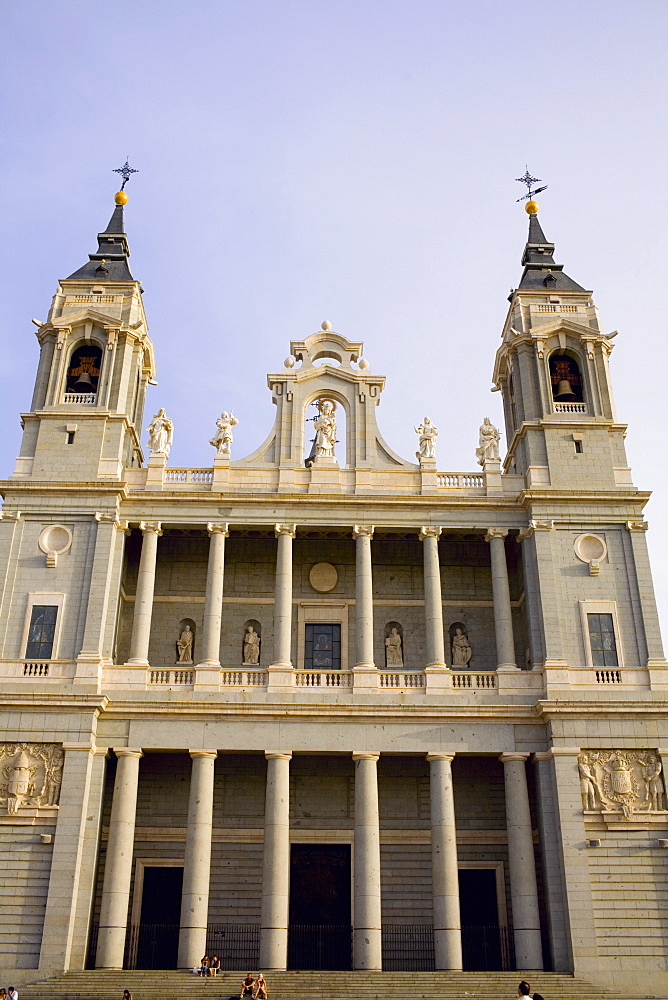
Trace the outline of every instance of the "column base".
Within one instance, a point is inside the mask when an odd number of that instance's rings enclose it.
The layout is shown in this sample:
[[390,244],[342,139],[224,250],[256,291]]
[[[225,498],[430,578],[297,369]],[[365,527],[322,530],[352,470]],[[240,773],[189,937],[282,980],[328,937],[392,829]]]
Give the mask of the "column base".
[[294,686],[294,666],[289,662],[284,663],[278,662],[269,665],[268,670],[268,676],[267,693],[283,691],[290,689]]
[[443,693],[452,689],[452,671],[443,664],[430,664],[425,667],[426,688],[428,693]]
[[362,663],[360,664],[355,664],[353,668],[353,688],[357,690],[376,690],[378,687],[378,671],[374,663]]
[[511,694],[518,693],[525,690],[525,686],[522,676],[525,672],[520,670],[515,664],[502,664],[497,667],[496,674],[496,683],[498,694]]
[[195,666],[194,671],[195,676],[194,685],[194,691],[211,692],[217,692],[220,688],[220,664],[213,661],[203,661]]
[[77,658],[76,672],[72,683],[80,687],[85,686],[93,690],[99,693],[101,685],[104,659],[99,651],[81,651]]
[[661,658],[650,658],[647,662],[647,667],[649,675],[650,685],[651,690],[668,690],[668,660]]
[[380,928],[353,928],[353,966],[355,970],[382,971],[382,945]]
[[148,659],[142,658],[136,657],[138,658],[130,658],[125,662],[124,666],[137,667],[143,667],[148,668],[150,664],[149,663]]

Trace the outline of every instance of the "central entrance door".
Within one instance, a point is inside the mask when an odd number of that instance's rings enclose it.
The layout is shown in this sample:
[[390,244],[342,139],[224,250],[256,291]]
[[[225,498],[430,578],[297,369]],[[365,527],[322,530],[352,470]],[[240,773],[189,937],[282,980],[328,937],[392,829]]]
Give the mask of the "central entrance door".
[[141,914],[135,967],[142,969],[173,969],[177,967],[180,914],[183,877],[183,868],[175,866],[146,866],[144,870]]
[[507,936],[502,933],[499,925],[496,874],[495,869],[459,869],[459,886],[463,960],[463,969],[474,971],[502,970],[511,968],[509,961]]
[[288,965],[290,969],[315,970],[347,970],[352,968],[351,886],[351,845],[293,844],[291,848],[289,929],[288,944]]

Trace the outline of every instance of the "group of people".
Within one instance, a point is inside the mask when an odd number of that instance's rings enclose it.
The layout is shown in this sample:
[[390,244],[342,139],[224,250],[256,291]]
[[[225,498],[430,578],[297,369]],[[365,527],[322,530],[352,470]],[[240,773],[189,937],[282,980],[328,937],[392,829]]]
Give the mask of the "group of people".
[[[532,1000],[530,993],[530,985],[528,982],[523,980],[518,984],[518,997],[522,1000]],[[533,993],[533,1000],[544,1000],[541,994],[537,993]]]
[[253,1000],[267,1000],[267,983],[261,971],[255,980],[250,972],[249,972],[241,985],[240,1000],[250,997]]
[[220,959],[216,956],[210,957],[205,955],[201,960],[199,967],[193,970],[195,972],[199,975],[205,977],[215,977],[221,966]]
[[17,990],[13,986],[9,986],[7,990],[0,988],[0,1000],[18,1000],[19,995]]

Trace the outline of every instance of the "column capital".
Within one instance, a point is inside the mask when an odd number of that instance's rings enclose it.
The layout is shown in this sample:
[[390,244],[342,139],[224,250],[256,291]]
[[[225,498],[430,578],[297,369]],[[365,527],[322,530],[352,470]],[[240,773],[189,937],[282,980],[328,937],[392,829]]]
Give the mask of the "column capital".
[[296,523],[290,524],[286,524],[276,523],[274,530],[277,538],[281,535],[287,535],[293,539],[295,538],[297,525]]
[[160,521],[139,521],[139,527],[143,534],[154,532],[158,536],[162,536],[162,525]]
[[90,753],[96,753],[100,752],[94,745],[89,742],[62,742],[62,749],[65,751],[84,751]]
[[508,528],[501,528],[489,527],[484,537],[485,541],[489,543],[492,538],[505,538],[508,534]]
[[265,757],[267,760],[274,759],[280,759],[291,760],[292,756],[292,752],[275,752],[265,751]]
[[626,525],[627,529],[631,532],[636,531],[640,531],[644,532],[648,530],[649,526],[648,522],[641,519],[637,519],[635,520],[630,520],[626,521]]
[[433,537],[437,539],[439,538],[442,532],[441,526],[421,526],[419,533],[419,537],[420,541],[424,541],[428,537]]
[[430,763],[433,761],[444,760],[452,762],[456,755],[455,752],[448,753],[432,752],[428,752],[426,755],[426,760]]
[[212,759],[216,759],[218,754],[217,750],[203,749],[189,749],[189,754],[193,759],[199,757],[203,757]]
[[524,762],[532,755],[528,752],[504,752],[499,755],[498,759],[504,764],[509,762],[516,761]]
[[207,522],[207,531],[210,536],[214,534],[221,534],[225,537],[229,537],[229,524],[226,522]]
[[358,751],[353,751],[352,754],[352,760],[367,760],[378,761],[381,754],[372,752]]
[[534,761],[548,761],[553,759],[556,757],[577,757],[581,752],[581,748],[577,747],[556,747],[544,752],[539,752],[534,754]]
[[143,756],[143,750],[139,748],[112,747],[114,754],[118,757],[123,757],[121,756],[140,758]]
[[372,539],[375,527],[374,525],[366,525],[354,524],[352,531],[352,535],[354,539],[356,539],[361,536],[367,536]]
[[2,509],[0,512],[0,520],[12,521],[17,522],[21,519],[21,510],[15,510],[11,511]]

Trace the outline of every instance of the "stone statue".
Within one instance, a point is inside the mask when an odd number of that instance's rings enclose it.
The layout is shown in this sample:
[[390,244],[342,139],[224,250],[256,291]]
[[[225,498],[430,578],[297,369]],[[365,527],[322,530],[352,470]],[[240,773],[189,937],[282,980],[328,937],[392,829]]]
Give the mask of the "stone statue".
[[579,759],[578,763],[578,767],[580,774],[580,788],[582,797],[583,809],[596,809],[596,796],[599,791],[597,780],[593,765],[586,762],[585,760]]
[[650,762],[644,769],[643,773],[646,783],[648,809],[652,811],[661,811],[664,807],[664,784],[661,776],[662,768],[662,763],[657,759],[652,763]]
[[389,635],[385,638],[386,656],[386,663],[388,667],[393,666],[403,667],[402,638],[396,627],[392,627]]
[[485,462],[499,460],[499,431],[491,423],[489,418],[485,417],[483,423],[480,427],[479,432],[479,446],[476,450],[476,455],[479,465],[484,467]]
[[148,429],[149,439],[149,449],[152,454],[161,454],[168,458],[172,443],[173,435],[173,422],[166,415],[166,410],[162,407],[154,417]]
[[333,458],[336,441],[336,431],[335,404],[329,400],[323,400],[318,403],[319,415],[314,422],[314,427],[316,431],[314,458]]
[[461,628],[457,627],[451,640],[452,654],[452,665],[453,669],[467,669],[472,655],[472,649],[469,642],[468,637]]
[[427,459],[435,459],[435,439],[438,435],[438,430],[432,422],[429,417],[425,416],[424,420],[418,427],[414,428],[415,432],[419,435],[419,451],[416,452],[416,457],[421,461]]
[[231,452],[231,446],[233,439],[232,428],[238,424],[238,419],[231,413],[223,411],[220,417],[216,422],[217,429],[212,439],[210,439],[210,444],[216,447],[218,455],[230,458]]
[[190,625],[186,624],[177,641],[178,658],[176,663],[183,664],[192,664],[192,654],[193,640],[194,636]]
[[248,625],[244,634],[243,647],[243,661],[244,665],[259,665],[260,641],[260,637],[252,625]]

